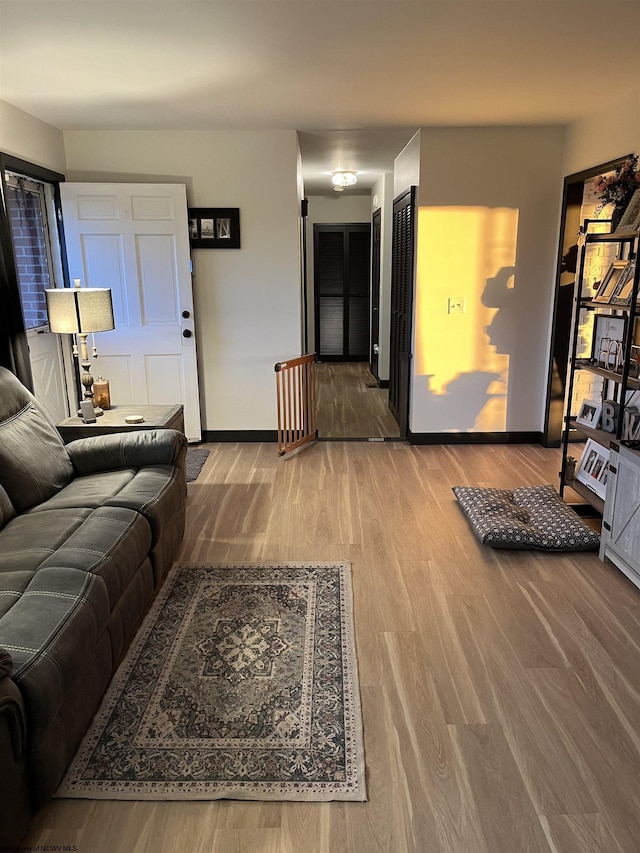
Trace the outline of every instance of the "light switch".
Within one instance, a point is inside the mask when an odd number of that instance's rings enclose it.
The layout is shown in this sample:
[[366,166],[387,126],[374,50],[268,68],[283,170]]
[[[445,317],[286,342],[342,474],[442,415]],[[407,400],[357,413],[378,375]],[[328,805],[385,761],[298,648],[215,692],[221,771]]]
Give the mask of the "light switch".
[[462,297],[448,297],[448,314],[465,314],[465,299]]

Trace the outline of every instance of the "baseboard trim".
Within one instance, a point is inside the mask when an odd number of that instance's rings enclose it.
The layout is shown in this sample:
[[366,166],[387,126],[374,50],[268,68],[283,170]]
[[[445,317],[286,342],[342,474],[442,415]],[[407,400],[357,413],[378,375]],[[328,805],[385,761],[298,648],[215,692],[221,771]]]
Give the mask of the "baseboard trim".
[[226,443],[244,442],[248,443],[255,442],[277,442],[277,430],[205,430],[203,433],[203,441],[208,442],[228,442]]
[[[491,444],[542,444],[543,432],[496,432],[454,433],[450,432],[434,433],[409,433],[406,440],[409,444],[420,445]],[[250,443],[263,442],[277,443],[277,430],[204,430],[202,436],[202,442]],[[359,438],[340,438],[332,439],[320,436],[320,440],[353,441],[367,441],[367,437]],[[397,441],[404,439],[384,439]]]
[[389,380],[384,380],[378,379],[378,387],[381,389],[388,389],[389,387]]
[[453,433],[449,432],[437,433],[413,433],[409,432],[407,439],[410,444],[419,445],[444,445],[467,444],[541,444],[543,436],[543,432],[495,432]]

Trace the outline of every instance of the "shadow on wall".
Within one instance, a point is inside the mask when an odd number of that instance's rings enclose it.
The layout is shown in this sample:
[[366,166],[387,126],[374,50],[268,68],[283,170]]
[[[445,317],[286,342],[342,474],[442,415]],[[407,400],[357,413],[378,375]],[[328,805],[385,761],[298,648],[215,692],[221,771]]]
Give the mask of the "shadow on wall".
[[[506,395],[506,378],[501,373],[486,371],[474,371],[459,374],[445,386],[442,393],[434,394],[429,387],[429,405],[436,431],[450,431],[451,411],[459,412],[455,430],[463,432],[477,430],[480,416],[491,403],[503,400]],[[497,309],[490,324],[483,329],[485,333],[498,354],[509,355],[513,352],[515,340],[514,294],[513,279],[515,275],[515,266],[501,267],[496,275],[486,280],[486,284],[480,300],[485,307]],[[503,390],[497,394],[494,383],[498,383]]]
[[[479,417],[487,405],[496,399],[500,400],[505,395],[490,393],[491,386],[497,381],[501,380],[501,374],[497,373],[477,371],[459,374],[445,386],[442,392],[438,394],[433,393],[430,386],[433,375],[427,376],[428,386],[427,391],[431,425],[434,432],[463,432],[476,430]],[[455,428],[451,428],[452,412],[457,412]]]
[[415,376],[417,380],[412,392],[412,429],[418,432],[501,432],[506,429],[509,385],[509,368],[512,355],[517,351],[518,315],[523,309],[515,293],[514,282],[519,210],[507,208],[457,207],[453,208],[420,208],[418,218],[418,249],[416,287]]

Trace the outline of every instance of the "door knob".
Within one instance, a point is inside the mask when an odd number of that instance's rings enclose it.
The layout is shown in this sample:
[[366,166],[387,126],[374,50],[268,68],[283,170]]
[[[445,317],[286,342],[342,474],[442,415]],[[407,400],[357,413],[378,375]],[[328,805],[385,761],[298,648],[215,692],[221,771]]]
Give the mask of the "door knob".
[[185,329],[182,334],[183,334],[183,337],[188,338],[192,337],[192,331],[189,329]]
[[182,317],[186,319],[187,319],[191,316],[189,311],[187,310],[183,310],[182,313]]

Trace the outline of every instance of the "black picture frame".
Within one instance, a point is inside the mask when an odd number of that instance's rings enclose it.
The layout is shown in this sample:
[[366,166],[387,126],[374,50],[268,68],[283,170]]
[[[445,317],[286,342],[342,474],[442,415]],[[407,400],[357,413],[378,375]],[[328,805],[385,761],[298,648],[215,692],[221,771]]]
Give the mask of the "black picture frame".
[[616,353],[611,343],[616,342],[622,348],[625,337],[627,320],[625,316],[595,313],[594,318],[594,327],[592,343],[592,360],[599,363],[603,340],[609,342],[610,347],[605,356],[603,367],[607,369],[614,369],[620,359],[616,357]]
[[189,239],[191,248],[218,249],[240,249],[240,208],[189,208],[188,212],[189,222]]

